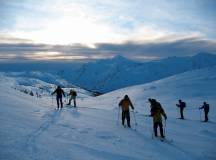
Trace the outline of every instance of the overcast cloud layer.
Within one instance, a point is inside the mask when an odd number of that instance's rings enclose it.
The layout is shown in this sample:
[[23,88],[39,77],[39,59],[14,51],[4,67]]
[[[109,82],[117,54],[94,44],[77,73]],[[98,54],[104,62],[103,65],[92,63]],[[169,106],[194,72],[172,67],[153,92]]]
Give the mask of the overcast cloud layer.
[[117,55],[122,55],[130,58],[145,59],[163,58],[169,56],[183,56],[192,55],[201,52],[205,52],[216,53],[216,34],[215,30],[216,22],[216,0],[174,0],[170,1],[166,0],[136,0],[132,1],[128,0],[120,0],[114,1],[106,0],[102,1],[98,0],[48,0],[44,1],[24,0],[17,1],[17,0],[4,1],[0,0],[0,59],[70,59],[95,59],[111,57]]

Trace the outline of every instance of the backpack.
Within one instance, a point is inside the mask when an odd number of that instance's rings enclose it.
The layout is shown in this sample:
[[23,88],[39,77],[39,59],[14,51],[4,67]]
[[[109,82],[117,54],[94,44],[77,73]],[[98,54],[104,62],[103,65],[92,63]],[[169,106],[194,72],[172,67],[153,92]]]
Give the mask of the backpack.
[[182,107],[185,108],[186,107],[186,103],[184,102],[182,102]]
[[204,108],[205,111],[209,112],[209,104],[206,104]]
[[72,94],[73,96],[77,96],[77,95],[76,91],[73,91]]

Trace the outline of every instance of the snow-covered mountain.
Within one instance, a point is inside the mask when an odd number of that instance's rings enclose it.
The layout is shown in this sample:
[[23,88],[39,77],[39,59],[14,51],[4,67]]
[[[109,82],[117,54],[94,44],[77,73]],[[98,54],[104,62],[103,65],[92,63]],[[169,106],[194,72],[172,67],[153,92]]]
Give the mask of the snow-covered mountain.
[[74,70],[72,69],[69,71],[64,71],[66,72],[61,76],[77,85],[84,87],[88,89],[102,92],[106,92],[125,87],[138,84],[142,84],[177,74],[192,70],[197,69],[203,68],[216,65],[216,55],[205,53],[200,53],[192,57],[172,57],[156,61],[146,62],[145,63],[137,62],[127,59],[121,56],[114,57],[113,59],[104,60],[100,60],[92,63],[88,63],[83,65],[78,69]]
[[30,77],[37,78],[41,80],[58,85],[56,84],[60,83],[54,79],[62,79],[73,84],[89,90],[96,91],[104,93],[118,89],[133,85],[141,84],[151,82],[157,80],[177,74],[192,70],[199,69],[216,65],[216,55],[207,53],[200,53],[196,55],[191,57],[171,57],[164,59],[147,62],[139,62],[131,60],[121,56],[116,56],[114,58],[85,63],[66,62],[41,62],[5,63],[0,63],[0,71],[5,72],[22,72],[26,77]]
[[[129,87],[108,93],[101,96],[85,98],[78,97],[77,102],[79,108],[64,108],[61,110],[55,110],[55,105],[49,97],[36,98],[36,97],[27,95],[13,88],[15,79],[1,76],[0,81],[0,116],[1,120],[0,135],[0,159],[9,160],[28,160],[32,159],[49,160],[67,160],[71,159],[80,160],[87,160],[91,159],[98,160],[143,160],[147,159],[156,160],[160,159],[163,160],[201,160],[205,159],[212,160],[216,159],[214,146],[216,142],[216,107],[216,91],[216,67],[213,67],[187,72],[147,84]],[[167,139],[173,139],[172,143],[162,142],[156,139],[151,139],[152,131],[152,118],[143,116],[149,113],[149,105],[146,100],[150,97],[155,98],[160,101],[166,112],[168,117],[166,124],[166,135]],[[135,107],[135,114],[131,113],[131,119],[132,129],[122,127],[120,123],[118,103],[125,94],[129,95]],[[207,101],[210,105],[210,122],[206,123],[200,122],[200,113],[198,109],[204,101]],[[179,98],[183,99],[187,104],[185,111],[186,120],[182,120],[176,119],[176,103]],[[138,126],[135,125],[135,116]]]

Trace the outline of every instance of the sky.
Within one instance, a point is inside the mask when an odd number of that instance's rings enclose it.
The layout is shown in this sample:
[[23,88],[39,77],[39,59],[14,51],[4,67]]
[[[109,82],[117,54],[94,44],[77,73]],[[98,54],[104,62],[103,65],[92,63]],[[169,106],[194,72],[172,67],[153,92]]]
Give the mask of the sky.
[[51,60],[55,59],[60,60],[79,60],[108,58],[119,55],[134,59],[155,59],[173,56],[188,56],[193,55],[199,52],[208,52],[216,54],[216,0],[180,0],[117,0],[113,1],[109,0],[44,0],[40,1],[36,0],[0,0],[0,59],[3,60],[27,60],[31,59],[40,60]]

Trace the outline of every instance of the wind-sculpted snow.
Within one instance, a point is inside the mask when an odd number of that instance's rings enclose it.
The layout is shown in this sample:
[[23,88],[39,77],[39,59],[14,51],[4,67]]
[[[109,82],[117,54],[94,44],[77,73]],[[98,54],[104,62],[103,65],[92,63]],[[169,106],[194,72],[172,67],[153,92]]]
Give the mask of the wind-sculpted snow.
[[[216,142],[216,110],[214,106],[216,105],[215,95],[216,79],[215,75],[216,67],[209,68],[185,73],[147,84],[129,87],[119,90],[97,97],[77,97],[77,108],[69,107],[65,107],[61,110],[56,110],[55,99],[50,96],[45,96],[38,98],[34,96],[30,96],[14,89],[14,85],[17,79],[0,75],[0,117],[1,121],[0,134],[0,159],[5,160],[72,160],[88,160],[92,159],[97,160],[170,160],[201,160],[205,159],[212,160],[216,159],[214,146]],[[165,130],[167,139],[174,142],[162,142],[156,139],[152,139],[152,119],[148,117],[149,111],[149,105],[147,102],[148,97],[155,98],[160,101],[166,112],[168,117]],[[135,114],[131,113],[131,121],[132,129],[122,127],[120,119],[121,113],[117,104],[125,94],[129,95],[135,107]],[[210,105],[210,122],[206,123],[200,121],[200,112],[198,108],[205,99]],[[180,97],[188,104],[185,113],[186,120],[175,119],[178,117],[175,104]],[[68,99],[64,99],[64,104]],[[134,118],[136,118],[137,126]]]

